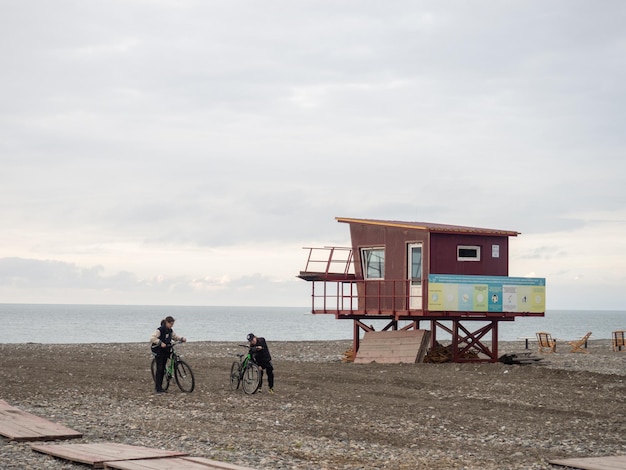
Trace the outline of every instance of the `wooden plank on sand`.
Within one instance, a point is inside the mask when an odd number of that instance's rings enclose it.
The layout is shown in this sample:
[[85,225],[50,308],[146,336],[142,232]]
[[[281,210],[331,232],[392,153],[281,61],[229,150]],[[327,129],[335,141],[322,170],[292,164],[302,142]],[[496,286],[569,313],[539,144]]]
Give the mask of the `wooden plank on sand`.
[[82,433],[78,432],[63,425],[55,423],[19,409],[8,404],[6,401],[0,400],[0,435],[6,437],[10,440],[21,441],[37,441],[46,440],[78,438],[82,437]]
[[134,460],[111,462],[105,462],[105,469],[128,470],[169,470],[173,469],[180,470],[253,470],[252,468],[226,463],[200,457],[181,457],[179,458],[166,458],[143,460]]
[[620,455],[618,456],[599,457],[581,458],[573,458],[565,459],[549,460],[549,464],[558,465],[585,470],[622,470],[626,469],[626,455]]
[[429,334],[429,330],[392,330],[394,331],[365,332],[364,336],[360,343],[359,349],[355,358],[354,363],[359,363],[361,364],[374,362],[381,363],[409,363],[422,362],[425,353],[428,346]]
[[43,445],[32,444],[31,448],[35,451],[72,461],[91,465],[95,468],[104,468],[104,463],[122,460],[149,459],[157,458],[185,456],[187,454],[183,452],[169,451],[139,446],[135,446],[116,443],[87,443],[85,444],[69,444]]

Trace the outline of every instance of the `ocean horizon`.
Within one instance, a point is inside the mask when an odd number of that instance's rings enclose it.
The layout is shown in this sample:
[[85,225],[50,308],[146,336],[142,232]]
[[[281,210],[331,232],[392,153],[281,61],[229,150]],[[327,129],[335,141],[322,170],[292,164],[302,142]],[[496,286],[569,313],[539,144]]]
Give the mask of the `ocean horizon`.
[[[176,319],[175,332],[191,341],[245,341],[246,335],[251,332],[266,337],[268,341],[315,341],[353,339],[353,322],[348,320],[337,320],[331,314],[311,314],[308,307],[181,306],[135,305],[31,304],[0,304],[0,317],[4,330],[0,343],[38,343],[55,344],[78,343],[123,343],[146,342],[165,316],[170,315]],[[499,323],[499,341],[515,341],[525,337],[534,337],[537,331],[546,331],[561,339],[578,339],[591,330],[591,339],[609,339],[614,330],[626,330],[626,311],[620,310],[599,311],[581,310],[548,310],[544,317],[517,317],[515,321],[504,321]],[[367,319],[378,330],[387,324],[386,320]],[[429,322],[424,322],[424,328],[429,328]],[[438,330],[438,338],[445,338]]]

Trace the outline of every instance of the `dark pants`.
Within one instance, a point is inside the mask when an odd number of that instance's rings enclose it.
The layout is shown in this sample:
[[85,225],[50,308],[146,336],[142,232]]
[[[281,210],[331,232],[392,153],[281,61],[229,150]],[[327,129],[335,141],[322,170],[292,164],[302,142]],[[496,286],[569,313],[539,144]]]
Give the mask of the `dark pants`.
[[163,380],[165,373],[166,364],[169,357],[169,353],[168,348],[163,348],[163,351],[159,351],[156,355],[156,365],[155,384],[155,388],[157,392],[162,391],[162,386]]
[[258,364],[261,370],[260,371],[260,383],[259,387],[262,387],[263,381],[263,371],[266,371],[267,375],[268,383],[270,389],[273,389],[274,383],[274,379],[273,366],[271,362],[270,360],[270,362],[260,363]]

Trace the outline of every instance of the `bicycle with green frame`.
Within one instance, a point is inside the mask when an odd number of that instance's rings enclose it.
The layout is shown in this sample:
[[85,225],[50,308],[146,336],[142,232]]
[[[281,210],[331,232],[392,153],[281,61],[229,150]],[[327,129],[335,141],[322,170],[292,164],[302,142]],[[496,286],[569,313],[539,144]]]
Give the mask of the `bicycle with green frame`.
[[[174,378],[180,390],[187,393],[191,393],[194,389],[195,385],[195,379],[191,368],[186,362],[181,359],[181,355],[176,352],[174,345],[182,342],[177,342],[171,344],[169,361],[166,366],[162,384],[162,389],[167,390],[173,377]],[[153,381],[156,381],[156,357],[152,360],[151,369]]]
[[[254,360],[249,350],[247,354],[237,353],[239,360],[232,363],[230,374],[230,386],[231,390],[237,390],[241,383],[244,393],[249,394],[253,394],[259,389],[261,377],[259,367]],[[248,345],[239,345],[248,349]]]

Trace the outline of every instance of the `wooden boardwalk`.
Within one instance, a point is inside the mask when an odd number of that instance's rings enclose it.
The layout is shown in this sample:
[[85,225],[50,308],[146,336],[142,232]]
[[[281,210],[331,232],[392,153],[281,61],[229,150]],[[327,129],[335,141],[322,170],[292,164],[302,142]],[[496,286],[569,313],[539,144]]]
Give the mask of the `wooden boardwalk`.
[[584,470],[622,470],[626,469],[626,455],[619,456],[596,457],[586,458],[574,458],[550,460],[549,463],[553,465],[557,465]]
[[253,469],[199,457],[189,457],[187,453],[114,443],[96,443],[92,444],[31,444],[33,450],[67,460],[90,465],[94,468],[98,468],[125,470],[170,470],[174,468],[178,470],[249,470]]
[[6,402],[0,399],[0,434],[10,440],[21,441],[42,441],[49,440],[78,438],[82,437],[82,433],[73,430],[65,426],[55,423],[21,410],[10,405]]
[[169,451],[145,447],[114,443],[88,443],[84,444],[32,444],[31,448],[36,451],[75,462],[91,465],[95,468],[104,468],[105,462],[111,462],[123,460],[148,459],[167,457],[175,457],[188,455],[186,453],[173,451]]
[[[32,450],[59,458],[79,463],[90,465],[94,468],[106,468],[122,470],[170,470],[174,468],[182,470],[254,470],[248,467],[243,467],[200,457],[189,457],[188,453],[114,443],[82,443],[80,444],[31,444]],[[16,441],[42,441],[60,439],[81,438],[83,434],[71,429],[23,411],[10,405],[6,401],[0,400],[0,435]]]
[[112,463],[108,462],[105,463],[105,469],[130,470],[170,470],[175,468],[177,470],[253,470],[248,468],[199,457],[183,457],[179,458],[168,458],[145,460],[140,460],[117,462]]

